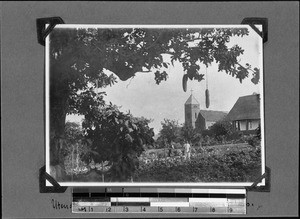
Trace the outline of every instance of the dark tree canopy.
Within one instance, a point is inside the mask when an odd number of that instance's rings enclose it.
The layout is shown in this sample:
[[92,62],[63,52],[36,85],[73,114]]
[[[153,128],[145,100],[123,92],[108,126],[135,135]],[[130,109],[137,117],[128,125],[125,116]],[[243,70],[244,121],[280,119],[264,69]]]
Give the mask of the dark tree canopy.
[[158,69],[155,73],[155,78],[158,83],[167,77],[166,72],[160,72],[160,68],[164,67],[167,68],[170,63],[165,63],[161,54],[169,54],[171,59],[172,64],[175,60],[181,62],[184,70],[191,80],[195,80],[202,81],[204,75],[198,73],[200,68],[199,64],[202,63],[207,66],[213,62],[217,62],[219,66],[219,71],[223,71],[241,80],[249,76],[249,70],[258,77],[258,69],[252,69],[249,64],[244,66],[240,65],[237,58],[245,51],[240,46],[236,45],[230,48],[226,45],[232,36],[244,36],[249,34],[248,28],[209,28],[201,29],[197,28],[187,29],[143,29],[139,28],[129,29],[97,29],[91,28],[87,29],[54,29],[51,35],[51,54],[53,58],[51,65],[57,66],[62,63],[64,67],[64,79],[68,80],[73,83],[77,89],[81,89],[85,87],[87,81],[94,82],[99,79],[101,85],[109,84],[113,78],[107,77],[103,74],[103,68],[113,72],[122,80],[126,80],[134,75],[138,72],[149,72]]

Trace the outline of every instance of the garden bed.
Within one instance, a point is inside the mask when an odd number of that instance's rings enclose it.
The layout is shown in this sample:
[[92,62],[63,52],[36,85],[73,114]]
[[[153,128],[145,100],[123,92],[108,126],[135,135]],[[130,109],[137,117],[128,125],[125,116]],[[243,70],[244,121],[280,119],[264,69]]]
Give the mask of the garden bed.
[[228,146],[224,145],[220,147],[206,147],[196,148],[192,154],[190,160],[185,160],[184,156],[178,156],[161,158],[155,157],[142,157],[138,171],[135,172],[134,179],[135,182],[254,182],[261,174],[261,156],[260,147],[255,147],[243,144],[241,145],[232,145]]

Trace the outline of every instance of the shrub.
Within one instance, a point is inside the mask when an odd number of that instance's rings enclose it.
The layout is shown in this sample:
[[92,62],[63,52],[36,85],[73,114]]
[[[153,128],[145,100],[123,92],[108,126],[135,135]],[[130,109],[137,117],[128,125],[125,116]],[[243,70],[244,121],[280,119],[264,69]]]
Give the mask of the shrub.
[[256,146],[260,145],[260,139],[256,136],[252,136],[254,135],[250,136],[246,139],[246,140],[248,144],[255,147]]
[[228,136],[233,132],[233,128],[231,122],[224,120],[220,120],[222,121],[218,121],[211,126],[210,129],[211,131],[214,135],[216,139],[221,140],[222,136],[228,137],[226,136]]
[[175,150],[176,149],[181,149],[182,147],[183,146],[179,143],[175,143],[173,145]]
[[157,152],[157,154],[158,158],[162,158],[166,156],[166,155],[164,150],[161,150]]
[[228,151],[221,148],[210,149],[204,148],[200,148],[194,149],[198,152],[201,151],[201,153],[194,153],[190,161],[185,160],[183,156],[179,157],[171,157],[155,160],[145,165],[141,164],[139,168],[135,173],[134,177],[134,181],[145,182],[250,182],[255,180],[260,175],[261,163],[261,156],[260,147],[244,147],[242,152],[239,148],[234,148],[230,147]]
[[175,149],[174,152],[174,156],[182,156],[183,154],[181,149]]
[[229,135],[227,136],[227,140],[230,140],[235,141],[241,139],[241,137],[244,135],[239,131],[235,131],[233,132]]
[[155,147],[152,145],[147,145],[148,150],[149,149],[153,149]]
[[213,130],[202,130],[202,136],[206,137],[207,136],[211,137],[215,134],[211,131]]

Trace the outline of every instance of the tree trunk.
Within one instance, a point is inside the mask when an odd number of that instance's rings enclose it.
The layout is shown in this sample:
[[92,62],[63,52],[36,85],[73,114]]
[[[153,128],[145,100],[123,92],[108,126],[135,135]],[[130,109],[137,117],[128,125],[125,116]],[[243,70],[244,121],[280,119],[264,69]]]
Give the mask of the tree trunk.
[[63,164],[62,161],[62,156],[61,150],[63,149],[64,143],[64,134],[66,115],[66,106],[67,100],[64,98],[60,98],[56,99],[61,103],[57,104],[50,104],[50,137],[50,143],[51,153],[52,157],[50,157],[50,164],[52,165]]
[[69,93],[68,84],[67,80],[63,78],[63,72],[62,68],[57,68],[58,66],[50,69],[50,128],[50,165],[61,165],[64,170],[64,166],[62,150],[64,146],[64,138],[65,124],[66,116],[68,108],[68,101]]

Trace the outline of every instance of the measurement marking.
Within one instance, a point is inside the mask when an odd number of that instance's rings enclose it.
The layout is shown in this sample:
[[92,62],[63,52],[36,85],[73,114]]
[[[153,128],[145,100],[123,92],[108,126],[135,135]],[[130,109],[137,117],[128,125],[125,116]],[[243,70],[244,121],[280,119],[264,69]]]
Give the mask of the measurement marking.
[[104,207],[99,207],[95,206],[97,207],[83,207],[73,208],[72,211],[74,213],[129,213],[185,213],[208,214],[246,214],[246,212],[244,208],[237,208],[215,207],[176,207],[160,206],[156,207],[152,206],[153,207],[135,206],[126,206]]
[[[139,189],[129,188],[101,188],[101,193],[97,193],[98,191],[95,187],[92,194],[85,189],[73,190],[78,192],[73,194],[72,213],[104,213],[108,214],[113,213],[181,213],[204,214],[246,214],[246,189],[240,189],[180,189],[161,188],[157,189],[151,188],[143,188]],[[258,206],[258,209],[263,206]],[[180,197],[176,197],[177,194]]]
[[170,207],[189,207],[189,202],[151,202],[150,204],[151,208],[153,206]]

